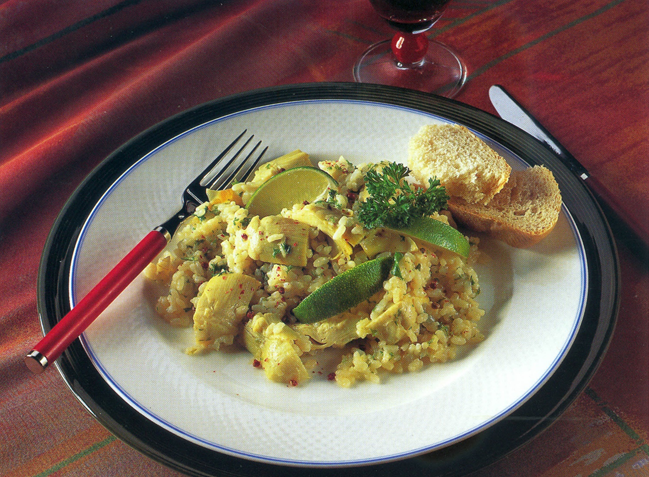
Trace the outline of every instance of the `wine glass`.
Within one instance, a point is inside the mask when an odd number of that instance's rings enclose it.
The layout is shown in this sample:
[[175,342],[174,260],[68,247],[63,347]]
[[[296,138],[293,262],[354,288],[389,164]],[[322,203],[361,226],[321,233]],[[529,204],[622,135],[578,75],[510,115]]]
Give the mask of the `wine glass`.
[[368,48],[354,66],[354,78],[358,82],[385,84],[430,92],[447,97],[455,97],[466,81],[466,67],[461,59],[452,49],[436,41],[429,40],[425,34],[442,15],[450,0],[370,0],[373,7],[397,32],[392,39],[376,43]]

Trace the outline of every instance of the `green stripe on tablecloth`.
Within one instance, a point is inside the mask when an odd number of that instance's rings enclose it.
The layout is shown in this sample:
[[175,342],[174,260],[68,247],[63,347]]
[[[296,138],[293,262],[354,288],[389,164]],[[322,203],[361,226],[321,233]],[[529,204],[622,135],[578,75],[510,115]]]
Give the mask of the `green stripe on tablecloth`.
[[99,20],[112,15],[127,7],[140,3],[143,0],[126,0],[96,14],[75,23],[63,29],[28,46],[14,52],[8,54],[0,58],[0,63],[14,59],[50,43],[60,38],[80,29],[85,26]]
[[607,405],[605,401],[598,396],[592,388],[587,387],[584,393],[592,399],[606,415],[610,417],[614,423],[618,425],[628,436],[635,440],[637,444],[641,445],[645,444],[641,436],[636,433],[626,422],[611,409]]
[[[500,7],[505,4],[510,3],[515,0],[501,0],[490,4],[486,7],[478,10],[470,15],[454,20],[448,24],[443,27],[439,27],[435,26],[427,36],[432,39],[433,38],[452,29],[453,28],[464,23],[489,11]],[[456,6],[457,4],[460,2],[456,2]]]
[[72,456],[62,461],[48,469],[36,475],[35,477],[46,477],[83,458],[111,443],[115,441],[117,438],[111,435],[104,440],[95,444]]
[[647,445],[639,434],[608,406],[606,402],[591,388],[587,387],[583,393],[591,398],[600,409],[604,413],[626,434],[634,440],[638,447],[624,454],[614,461],[604,466],[598,470],[592,473],[589,477],[603,477],[635,457],[641,453],[649,456],[649,445]]
[[[626,453],[618,459],[611,463],[592,473],[587,477],[603,477],[611,473],[617,468],[621,466],[638,455],[639,453],[643,452],[647,454],[646,446],[642,446],[642,447]],[[613,475],[621,475],[623,474],[611,474]]]
[[625,1],[626,0],[615,0],[610,3],[584,16],[574,20],[561,27],[549,32],[544,35],[513,50],[502,56],[491,61],[478,69],[467,77],[467,81],[480,75],[500,63],[554,36],[602,14]]

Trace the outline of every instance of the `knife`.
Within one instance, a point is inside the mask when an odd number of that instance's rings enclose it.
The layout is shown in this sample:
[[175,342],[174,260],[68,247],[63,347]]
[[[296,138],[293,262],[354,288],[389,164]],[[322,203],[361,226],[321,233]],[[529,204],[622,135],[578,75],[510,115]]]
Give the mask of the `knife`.
[[635,234],[645,245],[649,245],[649,217],[645,214],[630,214],[606,187],[596,178],[591,175],[585,167],[578,162],[576,158],[555,139],[541,124],[499,85],[493,85],[489,90],[489,96],[492,104],[502,119],[523,130],[544,144],[558,156],[572,173],[589,187]]

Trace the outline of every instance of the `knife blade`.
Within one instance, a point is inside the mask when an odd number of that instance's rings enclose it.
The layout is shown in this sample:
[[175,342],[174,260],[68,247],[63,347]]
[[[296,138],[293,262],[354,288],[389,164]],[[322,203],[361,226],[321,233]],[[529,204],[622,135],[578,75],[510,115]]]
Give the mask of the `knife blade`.
[[586,169],[534,118],[500,85],[493,85],[489,90],[489,96],[492,104],[502,119],[518,127],[546,145],[564,160],[565,165],[567,165],[571,171],[577,174],[582,180],[586,180],[590,175]]
[[566,167],[592,190],[599,197],[601,201],[617,215],[645,245],[649,245],[649,216],[645,216],[644,224],[639,213],[632,214],[624,207],[601,181],[591,175],[585,167],[564,147],[524,108],[500,85],[492,85],[489,90],[489,96],[492,104],[502,119],[526,132],[538,140],[559,156]]

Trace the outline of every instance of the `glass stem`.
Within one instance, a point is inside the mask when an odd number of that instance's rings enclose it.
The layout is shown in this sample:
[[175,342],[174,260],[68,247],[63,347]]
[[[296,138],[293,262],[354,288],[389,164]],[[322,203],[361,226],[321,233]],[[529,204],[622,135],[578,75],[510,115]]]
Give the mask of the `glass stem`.
[[391,48],[395,58],[400,67],[406,67],[410,65],[416,65],[421,63],[425,56],[428,49],[429,42],[424,32],[420,33],[411,33],[399,32],[392,37]]

